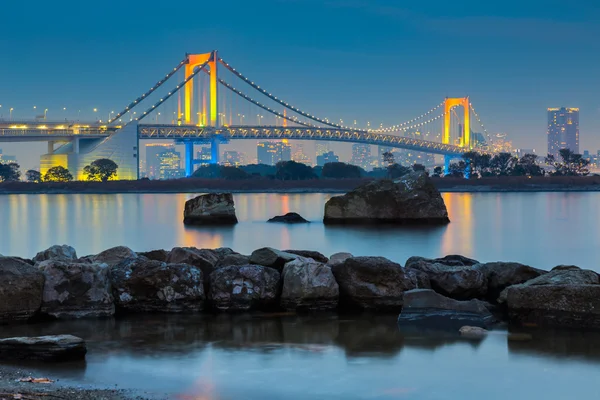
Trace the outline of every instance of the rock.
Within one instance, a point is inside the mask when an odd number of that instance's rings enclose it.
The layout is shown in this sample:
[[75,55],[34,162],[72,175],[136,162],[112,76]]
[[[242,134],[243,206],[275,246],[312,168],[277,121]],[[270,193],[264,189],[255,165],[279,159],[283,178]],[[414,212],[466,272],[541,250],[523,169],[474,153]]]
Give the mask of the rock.
[[496,302],[501,292],[506,288],[513,285],[523,283],[546,273],[547,271],[540,270],[523,264],[511,262],[489,262],[491,263],[478,264],[474,265],[472,269],[481,271],[485,276],[487,280],[487,299],[492,302]]
[[0,339],[0,358],[5,359],[30,360],[55,361],[72,361],[83,360],[87,351],[85,341],[78,337],[70,335],[57,335],[53,336],[27,337],[17,337]]
[[0,257],[0,300],[0,322],[26,321],[39,311],[42,303],[42,298],[44,286],[44,275],[37,269],[23,261],[10,257]]
[[509,321],[520,325],[580,329],[600,329],[600,285],[596,284],[540,285],[524,285],[513,285],[506,289],[507,293],[506,302],[508,313]]
[[231,254],[225,256],[218,261],[216,268],[219,268],[229,266],[242,265],[246,265],[250,264],[250,256],[239,254]]
[[464,326],[459,329],[459,331],[460,335],[465,337],[472,338],[481,338],[487,336],[488,332],[487,330],[480,327],[468,326]]
[[268,220],[267,222],[289,223],[307,223],[309,222],[300,215],[294,212],[290,212],[282,216],[276,216]]
[[41,252],[37,253],[33,260],[35,262],[39,262],[51,259],[55,260],[66,261],[76,261],[77,259],[76,251],[73,247],[66,245],[55,245]]
[[283,287],[281,297],[281,305],[284,309],[301,311],[306,310],[331,310],[337,308],[339,297],[339,288],[331,269],[323,264],[310,258],[299,258],[285,264],[282,275],[283,281]]
[[490,325],[494,320],[493,316],[486,307],[484,303],[475,299],[467,301],[460,301],[448,298],[430,289],[417,289],[404,292],[404,306],[398,320],[400,325],[432,329],[447,330],[456,332],[462,327],[466,325],[484,328]]
[[548,285],[573,285],[600,284],[600,280],[599,276],[596,272],[589,270],[583,270],[575,266],[557,266],[549,272],[517,285],[510,286],[501,292],[498,298],[498,303],[505,303],[508,288],[513,287]]
[[123,246],[118,246],[106,250],[96,255],[88,257],[89,261],[92,263],[102,263],[106,264],[110,267],[116,265],[122,261],[129,258],[136,258],[139,256],[134,251],[127,247]]
[[346,259],[344,263],[332,265],[332,271],[339,286],[340,294],[340,304],[342,308],[379,310],[386,311],[400,311],[403,303],[403,293],[410,287],[410,283],[405,277],[403,269],[400,265],[382,257],[352,257]]
[[425,272],[419,270],[413,269],[405,269],[404,272],[406,277],[410,282],[410,289],[431,289],[431,285],[429,277]]
[[332,267],[337,264],[342,264],[344,263],[346,259],[353,257],[354,256],[350,253],[344,252],[340,252],[334,254],[330,256],[329,260],[327,263],[329,267]]
[[209,295],[210,300],[212,304],[217,310],[233,312],[246,311],[257,309],[266,310],[276,308],[278,304],[280,288],[279,280],[281,275],[274,269],[257,265],[246,265],[244,266],[234,266],[224,267],[213,271],[210,277],[211,285]]
[[405,264],[405,268],[413,268],[414,265],[418,265],[422,263],[431,264],[439,264],[451,266],[472,266],[480,263],[476,260],[472,259],[459,255],[448,255],[441,258],[431,259],[415,256],[411,257],[407,260]]
[[207,224],[235,224],[238,222],[235,211],[233,196],[231,193],[212,193],[199,196],[185,202],[184,217],[184,224],[198,225]]
[[43,272],[45,279],[41,312],[59,318],[106,317],[114,315],[115,310],[108,273],[109,269],[106,264],[95,264],[67,262],[51,260],[47,260],[39,264],[39,268]]
[[148,259],[162,262],[166,262],[168,257],[169,257],[170,252],[162,249],[158,249],[160,250],[154,250],[146,252],[138,252],[137,255]]
[[260,265],[267,267],[273,268],[281,272],[283,268],[286,263],[300,257],[295,254],[288,253],[275,249],[268,247],[264,248],[258,249],[253,252],[250,257],[250,263]]
[[198,249],[194,247],[174,247],[167,258],[166,262],[170,264],[187,264],[195,266],[201,269],[204,275],[207,276],[215,269],[219,260],[219,255],[215,250],[203,249]]
[[311,258],[316,261],[322,263],[327,263],[329,260],[326,256],[321,253],[316,251],[306,250],[284,250],[285,253],[295,254],[296,255],[307,258]]
[[118,308],[128,312],[160,312],[177,313],[186,311],[197,312],[203,309],[205,297],[201,268],[185,264],[167,264],[163,262],[139,258],[137,259],[128,259],[111,268],[110,272],[113,295]]
[[224,247],[220,247],[222,248],[218,248],[211,250],[219,259],[221,259],[227,256],[232,255],[239,254],[230,248]]
[[416,263],[411,263],[411,268],[426,273],[430,281],[431,288],[443,295],[455,299],[462,300],[466,300],[474,298],[483,298],[487,292],[487,279],[483,272],[474,269],[470,267],[458,266],[450,266],[437,263],[420,262]]
[[425,172],[412,172],[395,181],[385,180],[378,180],[370,182],[342,196],[333,197],[325,203],[324,224],[359,223],[431,224],[445,224],[449,222],[447,210],[441,195]]

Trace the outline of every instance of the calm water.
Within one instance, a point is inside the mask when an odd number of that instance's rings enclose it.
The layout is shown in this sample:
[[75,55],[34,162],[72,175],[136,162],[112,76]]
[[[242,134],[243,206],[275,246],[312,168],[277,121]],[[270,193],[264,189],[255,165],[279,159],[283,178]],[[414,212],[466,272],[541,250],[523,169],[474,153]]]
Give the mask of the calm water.
[[[0,217],[3,227],[0,237],[0,254],[32,257],[38,251],[54,244],[69,244],[75,247],[80,256],[99,252],[115,245],[126,245],[137,251],[178,246],[191,246],[212,248],[224,246],[249,254],[255,249],[265,246],[280,248],[315,249],[327,255],[345,250],[356,255],[381,255],[401,263],[413,255],[433,257],[454,253],[470,256],[483,261],[512,260],[547,269],[560,264],[573,264],[600,271],[600,193],[508,193],[452,194],[443,194],[452,221],[448,226],[422,229],[381,227],[375,228],[326,227],[321,223],[324,203],[331,195],[319,194],[244,194],[234,196],[240,223],[234,227],[212,227],[208,228],[186,227],[182,224],[183,207],[186,200],[194,196],[185,194],[60,195],[20,195],[0,196]],[[293,226],[265,223],[267,219],[290,211],[298,212],[313,223]]]

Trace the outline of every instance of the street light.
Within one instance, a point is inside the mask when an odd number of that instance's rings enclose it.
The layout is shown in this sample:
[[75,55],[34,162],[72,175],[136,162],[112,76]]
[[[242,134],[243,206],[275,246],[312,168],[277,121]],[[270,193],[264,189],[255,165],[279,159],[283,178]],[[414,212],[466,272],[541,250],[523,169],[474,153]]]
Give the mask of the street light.
[[10,116],[9,118],[12,122],[12,113],[14,109],[15,108],[10,108],[9,113],[10,111]]
[[48,109],[45,109],[44,112],[44,121],[46,121],[46,120]]

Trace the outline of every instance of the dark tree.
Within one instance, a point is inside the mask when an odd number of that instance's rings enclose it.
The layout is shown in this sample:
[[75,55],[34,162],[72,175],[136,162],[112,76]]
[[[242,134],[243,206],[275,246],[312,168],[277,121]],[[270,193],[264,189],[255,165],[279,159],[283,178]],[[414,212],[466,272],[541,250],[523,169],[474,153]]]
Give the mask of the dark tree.
[[382,154],[383,160],[383,162],[389,166],[394,164],[395,162],[395,158],[392,152],[388,151]]
[[192,177],[199,178],[212,179],[216,179],[221,177],[221,167],[216,164],[207,164],[209,165],[204,165],[198,168],[192,175]]
[[20,177],[20,165],[16,163],[10,163],[8,164],[0,164],[0,181],[18,181]]
[[411,168],[400,165],[401,164],[394,163],[388,167],[388,175],[390,179],[396,179],[410,172],[411,172]]
[[471,177],[489,176],[493,174],[490,172],[491,160],[491,154],[482,154],[474,151],[470,151],[463,154],[462,158],[465,160],[465,164],[470,168],[471,173]]
[[333,178],[337,179],[350,178],[359,178],[367,173],[361,168],[357,166],[340,162],[335,162],[333,163],[326,163],[323,167],[321,176],[324,178]]
[[433,169],[433,173],[432,177],[441,177],[443,173],[443,168],[441,166],[437,166]]
[[512,174],[512,171],[516,163],[516,158],[512,154],[508,153],[497,153],[491,160],[490,164],[492,173],[497,176],[507,176]]
[[416,163],[412,166],[413,171],[417,172],[422,171],[426,171],[426,167],[422,164]]
[[40,172],[35,170],[28,170],[26,173],[26,178],[28,182],[40,183],[42,181],[42,177]]
[[547,164],[551,165],[555,171],[551,174],[557,176],[584,176],[589,174],[589,161],[584,159],[581,154],[577,154],[568,149],[559,150],[561,161],[557,161],[553,155],[549,154],[548,155],[545,160]]
[[232,166],[222,166],[220,169],[220,177],[224,179],[231,180],[242,180],[250,178],[250,175],[242,169]]
[[516,163],[512,171],[512,175],[519,176],[543,176],[545,173],[543,169],[537,163],[537,156],[534,154],[524,154]]
[[276,166],[277,170],[275,175],[276,179],[285,180],[303,180],[316,179],[317,177],[312,168],[305,164],[293,161],[282,161],[278,162]]
[[47,182],[69,182],[73,180],[73,177],[69,170],[61,166],[57,166],[49,169],[44,176],[43,180]]
[[117,172],[118,166],[115,162],[109,159],[99,159],[94,161],[89,165],[84,168],[83,172],[87,179],[87,180],[96,181],[106,182],[110,179],[116,176]]
[[466,164],[465,161],[461,160],[461,161],[454,163],[450,163],[448,174],[444,175],[447,177],[460,178],[464,178],[464,172],[466,168]]
[[271,165],[261,164],[252,164],[239,167],[250,175],[255,176],[261,176],[265,177],[270,176],[274,176],[276,173],[276,167]]

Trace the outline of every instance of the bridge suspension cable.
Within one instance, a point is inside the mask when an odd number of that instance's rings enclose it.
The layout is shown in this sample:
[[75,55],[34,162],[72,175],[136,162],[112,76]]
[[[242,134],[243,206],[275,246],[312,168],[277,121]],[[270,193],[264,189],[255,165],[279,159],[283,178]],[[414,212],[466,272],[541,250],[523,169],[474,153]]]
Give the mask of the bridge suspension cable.
[[193,73],[189,76],[172,90],[168,92],[166,96],[162,98],[156,103],[151,107],[142,113],[139,117],[134,120],[140,121],[162,104],[173,95],[179,91],[183,87],[194,77],[202,70],[208,65],[209,61],[207,61],[202,64],[198,66],[194,69]]
[[296,113],[301,115],[312,120],[328,126],[330,126],[342,129],[352,129],[352,128],[332,123],[302,111],[296,107],[293,106],[280,99],[279,99],[257,85],[252,81],[236,70],[221,58],[219,58],[219,62],[226,68],[231,72],[251,86],[274,101]]
[[108,121],[108,124],[112,124],[112,123],[120,118],[148,96],[154,92],[154,91],[160,87],[180,69],[187,63],[187,57],[183,60],[171,71],[162,79],[158,82],[145,93],[140,96],[127,106],[124,110],[120,112],[114,117]]
[[400,129],[407,125],[412,124],[417,121],[431,114],[443,106],[445,102],[443,102],[438,105],[427,112],[417,117],[403,123],[384,128],[372,129],[368,130],[371,132],[375,132],[377,133],[384,132],[393,132],[398,131],[403,129]]

